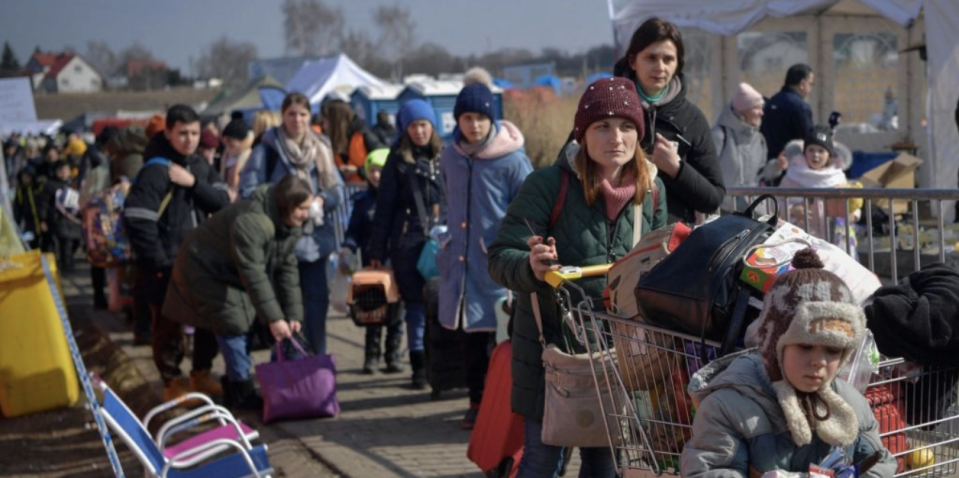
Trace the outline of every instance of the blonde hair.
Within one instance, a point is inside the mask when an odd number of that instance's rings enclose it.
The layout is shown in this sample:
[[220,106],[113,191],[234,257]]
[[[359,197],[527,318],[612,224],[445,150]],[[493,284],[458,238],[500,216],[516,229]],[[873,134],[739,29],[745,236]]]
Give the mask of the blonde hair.
[[254,115],[252,129],[255,138],[259,138],[264,132],[273,127],[277,126],[281,123],[280,119],[275,112],[267,110],[256,111]]
[[[591,206],[596,202],[600,189],[601,180],[598,166],[588,155],[584,137],[583,142],[574,159],[574,166],[580,177],[582,184],[587,205]],[[647,194],[654,186],[655,177],[652,175],[644,152],[637,141],[634,160],[624,165],[621,174],[621,178],[631,173],[635,176],[636,191],[632,202],[637,205],[642,204]]]

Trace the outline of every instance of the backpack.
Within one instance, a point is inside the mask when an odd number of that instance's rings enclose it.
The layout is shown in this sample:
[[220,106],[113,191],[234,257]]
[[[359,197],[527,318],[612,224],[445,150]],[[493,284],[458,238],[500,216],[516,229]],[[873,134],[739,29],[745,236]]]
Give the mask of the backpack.
[[[123,213],[124,202],[132,185],[126,181],[122,182],[93,196],[82,211],[82,222],[86,244],[88,260],[93,265],[99,267],[113,267],[129,262],[132,258],[132,251],[128,235],[124,228]],[[157,214],[161,218],[172,198],[172,188],[170,188],[162,199]],[[169,168],[171,160],[156,156],[145,163],[143,168],[152,164],[159,164]]]

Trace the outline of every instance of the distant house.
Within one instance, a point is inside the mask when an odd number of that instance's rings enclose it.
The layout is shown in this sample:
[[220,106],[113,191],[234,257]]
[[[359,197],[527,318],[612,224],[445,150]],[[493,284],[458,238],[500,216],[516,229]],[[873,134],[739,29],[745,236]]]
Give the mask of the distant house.
[[68,53],[48,53],[38,52],[31,57],[24,70],[24,74],[31,77],[34,90],[56,93],[93,92],[101,91],[104,83],[102,75],[90,64],[79,55]]

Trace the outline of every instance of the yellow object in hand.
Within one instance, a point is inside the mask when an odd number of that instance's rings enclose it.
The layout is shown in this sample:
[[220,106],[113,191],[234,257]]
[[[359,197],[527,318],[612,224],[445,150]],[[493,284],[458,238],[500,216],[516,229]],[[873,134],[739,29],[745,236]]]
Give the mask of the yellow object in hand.
[[920,449],[912,452],[906,457],[906,463],[909,469],[917,469],[927,467],[932,465],[936,462],[932,451],[928,449]]

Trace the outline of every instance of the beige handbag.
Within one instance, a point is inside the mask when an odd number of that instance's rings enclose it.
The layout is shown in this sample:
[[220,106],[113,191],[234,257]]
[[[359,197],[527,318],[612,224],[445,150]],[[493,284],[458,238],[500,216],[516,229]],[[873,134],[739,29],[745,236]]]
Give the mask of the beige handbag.
[[[539,339],[543,349],[542,357],[545,373],[544,413],[542,425],[541,441],[546,445],[569,447],[597,447],[616,446],[622,443],[624,427],[617,425],[615,430],[607,430],[607,423],[603,416],[605,411],[607,417],[622,416],[626,397],[622,395],[614,379],[606,375],[607,371],[612,371],[615,366],[615,348],[611,354],[594,353],[568,354],[555,345],[546,343],[543,333],[542,317],[537,292],[531,294],[532,307],[539,333]],[[636,245],[641,237],[642,207],[634,204],[634,222],[641,225],[634,228],[632,245]],[[612,424],[618,419],[610,418]]]

